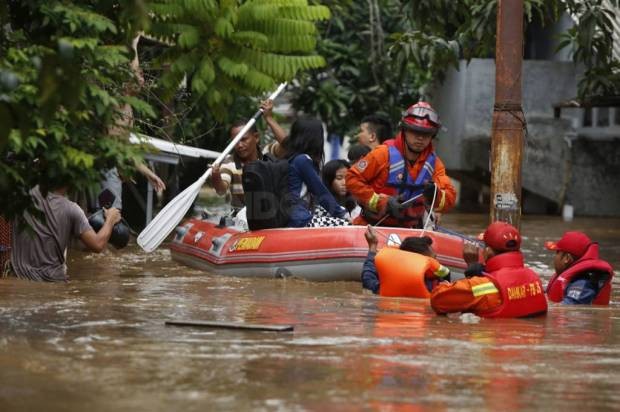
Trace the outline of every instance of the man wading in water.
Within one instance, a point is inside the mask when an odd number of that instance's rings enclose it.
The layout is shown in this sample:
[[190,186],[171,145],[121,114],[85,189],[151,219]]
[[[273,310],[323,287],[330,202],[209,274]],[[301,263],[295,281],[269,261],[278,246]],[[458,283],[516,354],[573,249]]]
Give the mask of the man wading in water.
[[[30,192],[36,208],[42,213],[43,217],[36,217],[27,212],[23,213],[23,221],[16,220],[13,225],[12,247],[10,260],[5,271],[5,275],[12,275],[22,279],[37,281],[68,281],[66,260],[67,248],[73,238],[79,238],[90,251],[99,252],[104,250],[112,233],[114,225],[120,221],[121,217],[119,210],[115,208],[104,209],[105,222],[99,231],[95,232],[88,222],[86,215],[78,205],[65,197],[68,190],[66,183],[56,183],[52,181],[35,186]],[[57,179],[62,182],[68,181],[69,177]]]

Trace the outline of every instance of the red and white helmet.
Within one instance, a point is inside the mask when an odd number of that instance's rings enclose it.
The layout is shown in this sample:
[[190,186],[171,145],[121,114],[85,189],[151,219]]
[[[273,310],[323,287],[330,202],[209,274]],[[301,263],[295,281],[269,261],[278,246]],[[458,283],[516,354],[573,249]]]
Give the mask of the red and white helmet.
[[402,113],[402,117],[399,124],[400,127],[422,133],[431,134],[435,135],[441,127],[438,114],[428,102],[421,101],[409,107],[406,111]]

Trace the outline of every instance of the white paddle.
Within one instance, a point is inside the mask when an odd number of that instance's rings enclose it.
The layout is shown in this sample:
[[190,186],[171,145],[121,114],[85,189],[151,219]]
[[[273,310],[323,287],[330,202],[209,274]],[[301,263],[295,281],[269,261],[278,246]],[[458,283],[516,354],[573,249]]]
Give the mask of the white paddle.
[[[151,252],[157,248],[180,222],[187,212],[197,196],[202,186],[211,174],[213,168],[209,168],[198,180],[173,199],[163,208],[140,234],[137,239],[137,243],[147,252]],[[258,110],[248,122],[237,134],[224,150],[217,158],[213,164],[219,165],[246,133],[256,122],[262,114],[262,110]],[[269,97],[270,100],[275,100],[278,95],[285,89],[287,83],[282,83]]]

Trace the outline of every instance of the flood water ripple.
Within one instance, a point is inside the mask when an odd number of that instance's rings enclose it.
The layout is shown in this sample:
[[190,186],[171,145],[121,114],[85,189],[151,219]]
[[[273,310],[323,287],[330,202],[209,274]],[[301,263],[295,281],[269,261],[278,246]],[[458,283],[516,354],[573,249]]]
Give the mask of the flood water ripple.
[[[32,410],[93,412],[114,410],[175,411],[233,410],[237,411],[402,410],[516,411],[543,410],[618,410],[620,391],[620,286],[617,277],[610,307],[570,307],[552,304],[546,318],[489,320],[469,315],[435,316],[426,300],[381,298],[362,291],[358,282],[313,283],[295,279],[262,279],[219,277],[173,263],[165,247],[146,255],[134,245],[123,251],[92,255],[73,252],[70,257],[71,282],[64,284],[39,284],[4,278],[0,284],[0,411]],[[581,229],[600,242],[602,256],[616,268],[620,267],[620,219],[577,219],[569,224],[548,216],[523,218],[525,260],[549,280],[552,255],[541,247],[546,240],[557,240],[565,230]],[[165,320],[182,319],[295,325],[294,332],[265,332],[166,326]],[[446,215],[444,225],[472,236],[484,229],[486,215]]]

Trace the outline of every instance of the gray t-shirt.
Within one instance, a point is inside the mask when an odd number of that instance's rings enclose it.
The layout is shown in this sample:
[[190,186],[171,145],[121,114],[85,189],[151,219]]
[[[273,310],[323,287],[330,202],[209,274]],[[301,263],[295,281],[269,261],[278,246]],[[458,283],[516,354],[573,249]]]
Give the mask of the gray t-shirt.
[[28,213],[24,213],[25,220],[30,224],[31,228],[25,227],[21,228],[16,221],[13,225],[11,260],[12,267],[17,277],[37,281],[67,281],[66,251],[72,238],[77,237],[88,230],[92,230],[84,213],[78,205],[61,195],[49,192],[45,198],[41,195],[38,185],[30,191],[36,207],[44,213],[45,221],[38,220]]

